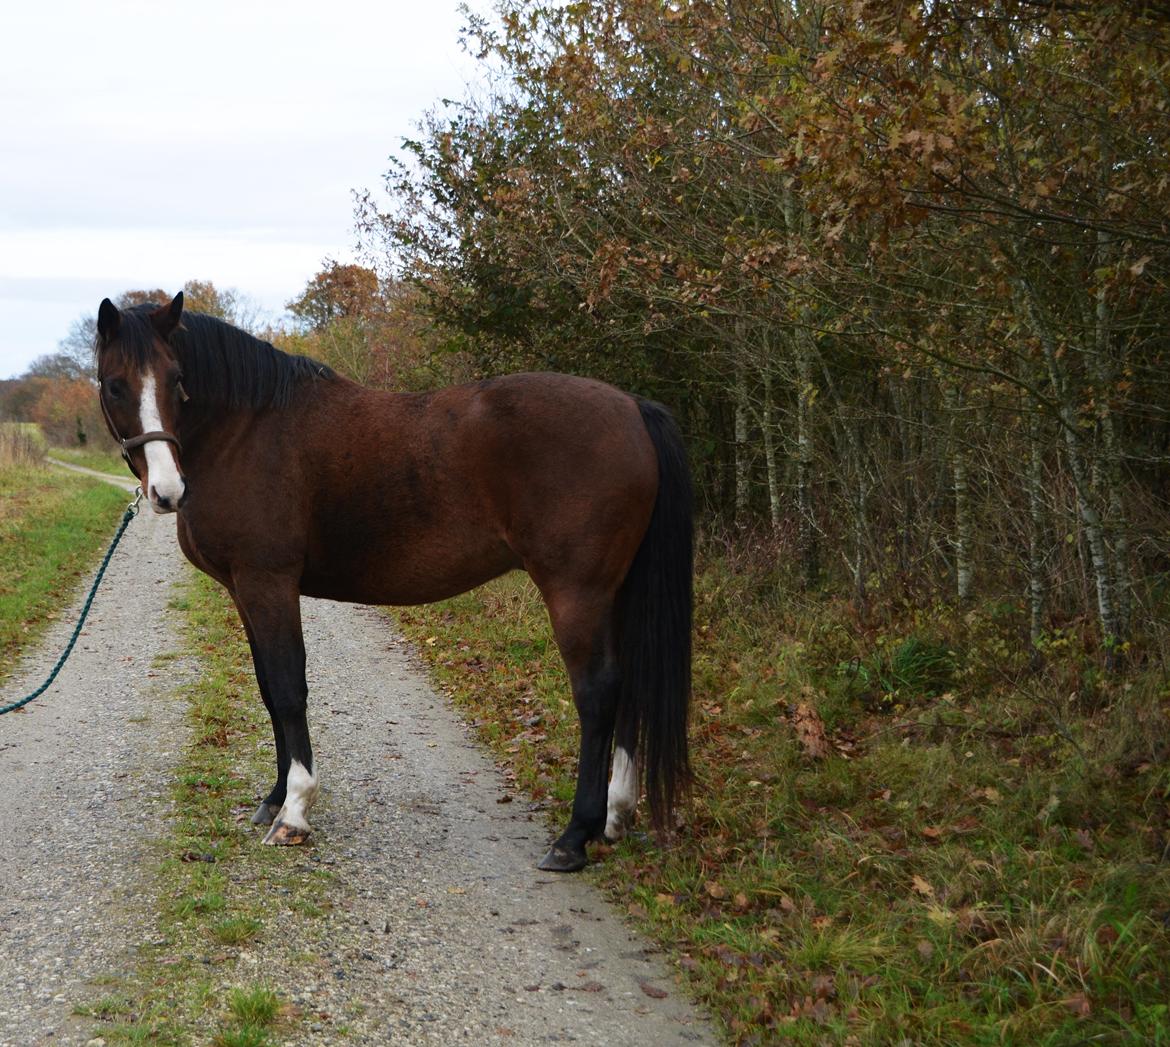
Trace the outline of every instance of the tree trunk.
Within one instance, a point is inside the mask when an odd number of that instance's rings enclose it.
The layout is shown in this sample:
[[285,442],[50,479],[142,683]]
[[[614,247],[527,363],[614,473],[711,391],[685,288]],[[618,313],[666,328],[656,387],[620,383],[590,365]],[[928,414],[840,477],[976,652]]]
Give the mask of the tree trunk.
[[951,451],[952,488],[955,508],[955,528],[952,543],[955,552],[957,601],[965,605],[970,599],[973,577],[973,566],[971,557],[972,531],[970,513],[967,464],[963,430],[958,418],[962,403],[962,395],[954,385],[947,385],[944,395],[949,415],[949,428]]
[[774,531],[778,530],[781,522],[781,506],[779,481],[773,425],[773,408],[772,377],[770,369],[765,362],[763,377],[763,403],[761,421],[764,449],[771,525]]
[[749,494],[748,418],[749,412],[746,375],[743,362],[736,363],[734,393],[734,450],[735,494],[735,524],[741,528],[746,527],[748,522]]
[[1116,668],[1116,647],[1122,639],[1121,626],[1117,613],[1110,559],[1101,517],[1093,503],[1091,487],[1082,449],[1076,407],[1070,395],[1067,382],[1054,340],[1043,318],[1034,292],[1026,280],[1020,280],[1020,287],[1030,325],[1040,341],[1058,411],[1058,417],[1063,434],[1067,460],[1077,498],[1079,514],[1089,548],[1107,668]]
[[797,476],[798,542],[805,587],[815,586],[819,573],[819,553],[815,523],[812,490],[813,460],[812,411],[817,391],[813,379],[813,350],[811,334],[805,330],[798,330],[796,337],[797,387],[797,452],[796,456]]
[[[1093,345],[1088,355],[1095,391],[1094,398],[1101,444],[1100,459],[1101,485],[1104,489],[1106,506],[1104,526],[1108,548],[1112,551],[1112,564],[1119,635],[1128,633],[1132,587],[1128,561],[1127,519],[1121,497],[1122,483],[1121,455],[1110,401],[1114,391],[1115,372],[1112,359],[1111,344],[1112,312],[1105,285],[1097,290]],[[1110,241],[1104,230],[1097,230],[1097,265],[1100,269],[1109,263]]]
[[1044,616],[1047,588],[1044,566],[1044,544],[1043,462],[1040,435],[1040,415],[1034,407],[1026,404],[1029,454],[1026,475],[1029,508],[1028,553],[1029,632],[1033,667],[1038,667],[1042,659],[1040,645],[1044,630]]

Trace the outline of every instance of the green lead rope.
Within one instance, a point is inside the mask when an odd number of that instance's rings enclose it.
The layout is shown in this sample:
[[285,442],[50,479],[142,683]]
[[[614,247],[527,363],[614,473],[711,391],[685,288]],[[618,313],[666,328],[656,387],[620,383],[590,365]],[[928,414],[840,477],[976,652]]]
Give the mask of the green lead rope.
[[99,585],[115,550],[130,522],[137,514],[143,491],[138,487],[134,501],[127,506],[119,526],[97,572],[82,609],[79,619],[66,647],[42,685],[23,699],[0,708],[0,716],[27,705],[46,691],[53,683],[72,651],[88,615]]

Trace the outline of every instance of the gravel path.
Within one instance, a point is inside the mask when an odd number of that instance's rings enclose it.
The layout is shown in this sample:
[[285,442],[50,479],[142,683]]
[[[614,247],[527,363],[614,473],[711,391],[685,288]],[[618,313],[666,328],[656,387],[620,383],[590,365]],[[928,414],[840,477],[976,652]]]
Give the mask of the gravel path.
[[[133,522],[111,562],[77,646],[53,687],[25,709],[0,717],[0,841],[0,1046],[85,1043],[92,1034],[93,1021],[70,1017],[85,982],[134,968],[135,946],[152,934],[152,914],[140,904],[151,862],[147,847],[167,813],[168,774],[183,742],[182,705],[169,696],[175,682],[175,663],[165,672],[152,668],[155,656],[176,650],[177,638],[165,612],[172,584],[179,575],[174,521],[146,511]],[[40,684],[67,641],[81,606],[80,598],[50,629],[41,649],[25,661],[0,689],[0,705],[18,699]]]
[[310,716],[323,794],[312,820],[317,834],[315,858],[330,863],[340,894],[329,936],[340,943],[295,995],[310,1009],[332,998],[341,979],[349,996],[368,1005],[339,1043],[572,1042],[589,1044],[715,1042],[709,1027],[681,996],[665,966],[582,877],[543,873],[534,868],[551,838],[541,815],[520,802],[500,803],[509,794],[498,771],[414,665],[405,643],[394,639],[383,616],[373,610],[304,599],[303,607],[309,664]]
[[[305,599],[303,606],[309,662],[310,719],[323,789],[313,819],[315,837],[303,860],[330,868],[332,907],[318,953],[308,962],[297,946],[296,915],[289,911],[287,956],[240,955],[241,973],[280,977],[279,990],[309,1013],[345,1017],[343,1032],[328,1018],[294,1034],[301,1044],[614,1043],[715,1043],[710,1025],[681,995],[667,967],[582,877],[543,874],[534,867],[550,840],[543,818],[518,799],[506,804],[503,779],[376,610]],[[183,569],[172,520],[143,511],[116,554],[82,640],[54,688],[24,712],[0,718],[0,777],[6,796],[0,811],[0,986],[0,1046],[86,1043],[94,1023],[69,1017],[72,1004],[92,994],[93,980],[134,967],[134,946],[152,937],[151,913],[135,906],[149,868],[148,846],[166,815],[165,788],[183,738],[181,702],[168,699],[182,666],[152,671],[153,658],[179,646],[164,606]],[[72,621],[65,614],[43,646],[2,689],[1,702],[35,687],[66,638]]]

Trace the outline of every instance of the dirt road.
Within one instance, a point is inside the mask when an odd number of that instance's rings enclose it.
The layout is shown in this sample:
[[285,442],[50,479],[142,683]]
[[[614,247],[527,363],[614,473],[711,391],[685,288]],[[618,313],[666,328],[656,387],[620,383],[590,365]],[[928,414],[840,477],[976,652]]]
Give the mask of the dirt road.
[[[310,859],[330,867],[333,898],[325,947],[310,962],[280,963],[280,994],[307,1009],[350,1014],[344,1035],[324,1027],[297,1034],[296,1043],[400,1044],[454,1042],[637,1044],[714,1043],[710,1024],[682,998],[668,969],[581,877],[544,874],[534,868],[548,841],[548,829],[522,802],[497,803],[505,792],[499,773],[441,697],[435,694],[383,616],[371,609],[307,600],[303,606],[309,662],[310,717],[322,786]],[[180,646],[165,604],[185,568],[174,538],[174,521],[146,511],[131,527],[113,563],[78,650],[55,686],[25,713],[0,718],[0,776],[6,799],[0,810],[0,985],[0,1044],[86,1043],[94,1026],[69,1014],[94,979],[133,966],[136,946],[152,935],[151,914],[130,902],[142,893],[149,841],[164,831],[166,788],[182,736],[181,681],[183,660],[155,676],[154,657]],[[65,620],[1,691],[0,702],[20,695],[50,665],[68,630]],[[296,938],[295,914],[288,912],[290,941]],[[264,956],[250,958],[263,975]]]

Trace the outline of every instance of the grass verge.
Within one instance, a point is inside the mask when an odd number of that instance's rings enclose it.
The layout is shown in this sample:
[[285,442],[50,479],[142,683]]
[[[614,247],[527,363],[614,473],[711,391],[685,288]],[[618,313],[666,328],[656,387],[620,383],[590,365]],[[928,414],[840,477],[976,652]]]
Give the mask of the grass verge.
[[105,446],[81,448],[50,447],[48,452],[51,456],[60,460],[111,475],[133,480],[132,476],[113,443]]
[[186,703],[189,736],[172,784],[173,817],[156,850],[155,887],[156,935],[141,950],[137,974],[116,985],[103,987],[103,997],[77,1010],[101,1023],[95,1033],[111,1044],[213,1044],[217,1047],[266,1047],[282,1042],[307,1015],[273,989],[271,981],[296,984],[281,967],[289,961],[289,942],[294,936],[300,950],[310,950],[330,906],[326,894],[330,873],[320,868],[312,848],[266,848],[250,824],[257,786],[268,781],[274,769],[271,729],[256,687],[246,640],[227,595],[206,577],[194,575],[172,607],[184,615],[186,648],[199,654],[199,672],[174,698]]
[[0,466],[0,680],[6,678],[24,649],[33,644],[86,580],[113,535],[128,499],[126,493],[102,482],[34,466],[9,464]]
[[[959,615],[945,608],[909,609],[879,626],[852,618],[846,606],[827,599],[787,600],[774,580],[732,571],[716,560],[697,579],[695,686],[691,731],[697,786],[677,833],[664,846],[640,833],[612,849],[597,845],[589,874],[610,890],[646,932],[670,948],[691,992],[709,1006],[734,1043],[1170,1043],[1170,806],[1169,689],[1155,672],[1115,681],[1104,678],[1076,651],[1053,647],[1046,671],[1030,675],[1006,653],[1019,635],[1021,609],[986,608]],[[513,575],[441,605],[395,610],[395,617],[523,789],[548,802],[558,825],[568,817],[578,737],[568,686],[538,595],[525,576]]]

